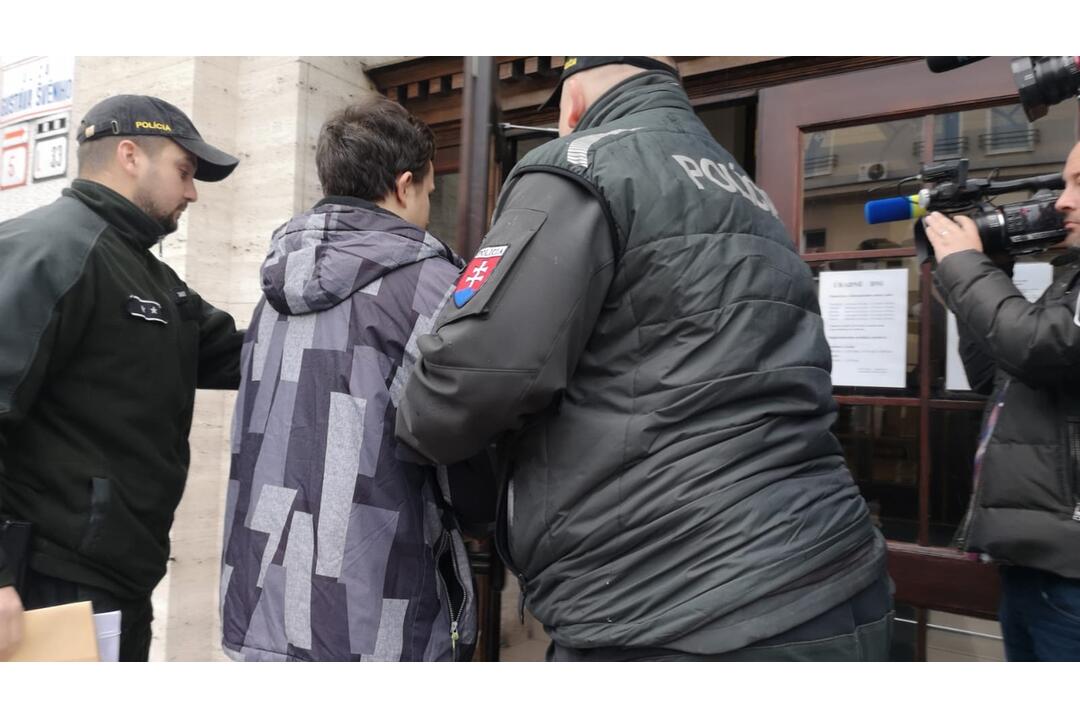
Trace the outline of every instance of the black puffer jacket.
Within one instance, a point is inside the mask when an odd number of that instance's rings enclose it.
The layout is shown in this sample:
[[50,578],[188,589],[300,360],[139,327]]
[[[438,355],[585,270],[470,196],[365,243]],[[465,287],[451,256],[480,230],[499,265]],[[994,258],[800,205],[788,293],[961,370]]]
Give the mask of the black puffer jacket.
[[449,305],[419,344],[423,359],[410,381],[398,417],[398,436],[444,463],[468,456],[502,430],[509,472],[506,506],[510,558],[523,582],[529,607],[560,644],[572,647],[665,647],[699,653],[723,653],[783,631],[854,595],[882,574],[883,548],[830,429],[835,419],[828,351],[812,278],[768,200],[695,116],[685,93],[669,74],[649,71],[614,87],[588,110],[574,133],[536,148],[515,166],[484,247],[501,257],[473,299]]
[[939,265],[934,277],[950,308],[957,314],[962,343],[962,353],[972,389],[990,394],[991,399],[983,429],[971,508],[961,532],[961,542],[968,550],[985,552],[998,561],[1050,571],[1069,578],[1080,579],[1080,479],[1076,470],[1080,449],[1080,320],[1076,317],[1080,260],[1058,267],[1052,284],[1036,303],[1028,302],[1007,276],[982,253],[967,251],[947,256]]

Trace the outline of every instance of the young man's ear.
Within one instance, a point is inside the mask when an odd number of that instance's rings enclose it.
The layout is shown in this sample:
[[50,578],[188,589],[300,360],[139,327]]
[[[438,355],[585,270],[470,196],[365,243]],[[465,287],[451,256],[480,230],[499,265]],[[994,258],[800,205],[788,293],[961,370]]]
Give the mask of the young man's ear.
[[395,184],[395,196],[399,205],[404,206],[407,204],[407,192],[413,181],[413,173],[410,171],[406,171],[397,177]]

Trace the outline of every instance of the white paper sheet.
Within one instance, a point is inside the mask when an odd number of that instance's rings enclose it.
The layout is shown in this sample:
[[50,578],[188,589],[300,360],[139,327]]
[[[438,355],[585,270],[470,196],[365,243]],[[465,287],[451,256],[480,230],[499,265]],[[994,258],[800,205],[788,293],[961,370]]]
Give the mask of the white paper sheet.
[[902,388],[906,387],[908,292],[909,271],[905,269],[821,272],[819,279],[819,298],[826,336],[832,352],[832,379],[834,385]]
[[94,614],[93,618],[95,623],[100,661],[117,662],[119,654],[121,629],[121,610],[111,612]]

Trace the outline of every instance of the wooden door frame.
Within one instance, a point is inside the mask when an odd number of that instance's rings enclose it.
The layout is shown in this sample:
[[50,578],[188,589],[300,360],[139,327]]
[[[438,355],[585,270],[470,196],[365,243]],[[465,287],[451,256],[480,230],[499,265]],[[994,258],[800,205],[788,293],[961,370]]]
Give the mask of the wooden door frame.
[[[802,134],[809,131],[926,115],[940,109],[958,111],[1017,99],[1008,58],[998,57],[941,75],[931,74],[922,60],[765,88],[759,93],[758,120],[757,182],[769,194],[796,243],[802,232]],[[995,619],[1000,588],[996,567],[949,548],[927,547],[926,533],[921,532],[918,544],[889,542],[889,569],[897,587],[896,601],[923,609],[933,609]],[[936,403],[929,395],[929,272],[923,267],[923,317],[920,322],[920,362],[922,374],[918,399],[881,398],[881,404],[917,404],[920,409],[920,465],[919,470],[920,526],[925,525],[928,509],[924,501],[929,492],[929,411]],[[921,654],[925,654],[925,612],[920,612]],[[872,258],[872,252],[856,254]]]
[[759,92],[758,118],[757,182],[769,195],[794,239],[802,234],[802,165],[801,138],[804,131],[924,115],[943,107],[956,111],[995,104],[1018,96],[1007,58],[994,57],[948,73],[932,74],[922,60],[765,88]]
[[[780,57],[686,56],[677,59],[685,90],[696,108],[754,96],[760,89],[803,79],[821,77],[910,61],[908,56],[784,56]],[[463,105],[464,67],[462,57],[420,57],[367,71],[376,91],[400,103],[431,127],[436,137],[436,172],[453,172],[459,168]],[[557,121],[557,110],[537,110],[556,84],[561,70],[563,56],[498,56],[496,60],[499,98],[504,121],[529,126],[552,125]]]

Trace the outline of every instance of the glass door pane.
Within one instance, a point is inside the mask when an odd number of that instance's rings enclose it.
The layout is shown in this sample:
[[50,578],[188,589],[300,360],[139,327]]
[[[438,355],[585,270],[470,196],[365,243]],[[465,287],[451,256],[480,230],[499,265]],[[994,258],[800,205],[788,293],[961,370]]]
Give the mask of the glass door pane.
[[841,405],[833,431],[841,442],[849,469],[868,505],[874,523],[880,528],[887,539],[908,542],[916,542],[918,528],[919,407],[909,406]]
[[919,159],[911,152],[922,133],[922,119],[907,119],[843,128],[803,133],[803,234],[801,250],[806,253],[889,249],[913,246],[911,223],[894,223],[872,226],[865,222],[864,206],[867,201],[902,194],[896,182],[919,173]]
[[455,250],[460,253],[460,249],[456,244],[457,214],[458,184],[459,176],[458,172],[436,173],[435,182],[435,189],[430,198],[430,216],[428,232]]

